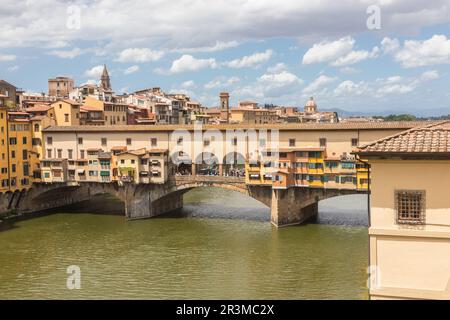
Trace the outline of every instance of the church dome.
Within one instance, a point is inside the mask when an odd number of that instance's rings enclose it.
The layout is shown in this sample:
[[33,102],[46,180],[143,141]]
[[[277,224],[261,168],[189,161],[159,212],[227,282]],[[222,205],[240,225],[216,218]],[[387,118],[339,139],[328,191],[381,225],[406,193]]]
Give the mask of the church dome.
[[318,108],[317,107],[316,103],[313,97],[311,97],[307,102],[305,106],[308,107]]
[[317,106],[315,101],[313,97],[311,97],[307,102],[305,105],[305,109],[304,107],[305,112],[310,113],[315,113],[317,110]]

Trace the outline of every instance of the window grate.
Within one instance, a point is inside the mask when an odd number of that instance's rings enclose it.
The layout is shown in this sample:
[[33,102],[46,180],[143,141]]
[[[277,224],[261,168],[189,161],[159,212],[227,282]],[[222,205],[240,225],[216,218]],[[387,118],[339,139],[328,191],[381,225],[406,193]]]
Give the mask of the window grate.
[[406,224],[421,225],[425,224],[425,190],[395,190],[395,197],[397,216],[397,224]]

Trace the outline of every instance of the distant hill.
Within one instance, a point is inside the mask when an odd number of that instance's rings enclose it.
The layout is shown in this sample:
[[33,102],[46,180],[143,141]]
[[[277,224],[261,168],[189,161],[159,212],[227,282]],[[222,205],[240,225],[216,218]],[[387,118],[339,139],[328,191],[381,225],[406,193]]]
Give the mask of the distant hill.
[[441,117],[450,115],[450,108],[437,108],[425,109],[418,111],[391,110],[387,110],[374,112],[366,112],[350,111],[338,108],[332,108],[330,109],[324,109],[319,111],[324,111],[337,112],[339,116],[343,118],[350,117],[357,117],[364,116],[362,117],[375,116],[381,116],[386,117],[392,115],[400,115],[409,114],[419,118]]

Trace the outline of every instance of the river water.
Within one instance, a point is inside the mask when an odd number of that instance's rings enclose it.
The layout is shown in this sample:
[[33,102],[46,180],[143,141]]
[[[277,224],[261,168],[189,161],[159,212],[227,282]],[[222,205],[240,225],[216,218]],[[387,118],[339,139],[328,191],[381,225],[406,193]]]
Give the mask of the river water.
[[[316,223],[277,229],[269,223],[269,209],[256,201],[236,192],[212,188],[201,188],[185,194],[185,206],[181,213],[152,219],[128,222],[121,215],[91,214],[92,210],[112,213],[122,206],[113,199],[105,199],[51,215],[15,223],[0,230],[0,299],[106,299],[296,299],[367,299],[366,272],[368,257],[367,217],[365,196],[354,195],[322,201],[319,206],[319,217]],[[68,290],[67,285],[67,268],[72,265],[80,266],[81,274],[81,290]]]

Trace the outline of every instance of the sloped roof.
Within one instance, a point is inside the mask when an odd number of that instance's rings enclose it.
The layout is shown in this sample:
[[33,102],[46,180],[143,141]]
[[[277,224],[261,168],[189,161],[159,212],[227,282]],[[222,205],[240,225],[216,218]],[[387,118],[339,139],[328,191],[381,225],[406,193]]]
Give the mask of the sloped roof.
[[367,155],[386,154],[407,154],[414,155],[434,153],[439,154],[450,153],[450,121],[443,121],[438,123],[430,124],[425,126],[413,128],[409,130],[390,136],[383,138],[357,148],[354,153]]

